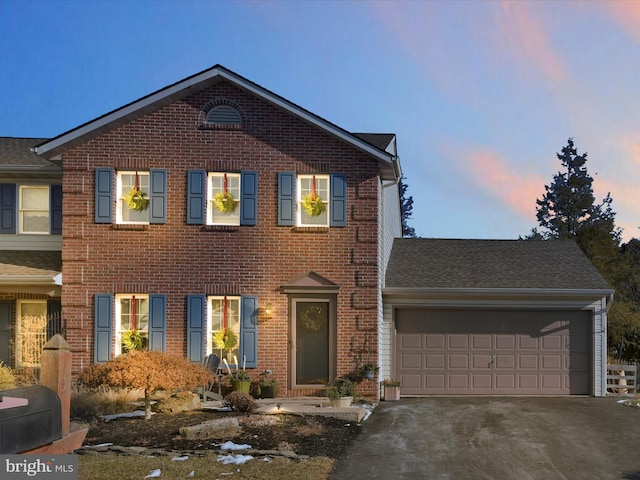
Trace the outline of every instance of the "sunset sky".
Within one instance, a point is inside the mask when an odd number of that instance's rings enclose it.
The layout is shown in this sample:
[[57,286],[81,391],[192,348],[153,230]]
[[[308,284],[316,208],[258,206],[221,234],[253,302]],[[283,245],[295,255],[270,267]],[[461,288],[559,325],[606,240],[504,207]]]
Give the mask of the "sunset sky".
[[537,226],[535,203],[560,167],[556,155],[572,136],[579,153],[588,152],[588,165],[598,202],[610,191],[625,242],[640,233],[640,2],[628,1],[405,1],[283,1],[279,2],[169,1],[0,1],[0,136],[53,137],[116,108],[218,63],[351,132],[397,133],[400,158],[415,208],[410,223],[422,237],[515,239]]

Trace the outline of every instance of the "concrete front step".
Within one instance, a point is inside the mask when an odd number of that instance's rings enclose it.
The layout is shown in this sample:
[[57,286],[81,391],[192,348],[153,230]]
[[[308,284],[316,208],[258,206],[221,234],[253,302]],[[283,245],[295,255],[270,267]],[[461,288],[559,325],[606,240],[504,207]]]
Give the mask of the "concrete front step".
[[329,400],[321,397],[315,398],[301,397],[303,398],[287,398],[265,399],[257,400],[259,407],[255,413],[272,414],[285,413],[307,415],[325,416],[339,418],[346,421],[359,423],[364,419],[367,413],[367,409],[359,406],[354,406],[343,408],[334,408],[330,406]]

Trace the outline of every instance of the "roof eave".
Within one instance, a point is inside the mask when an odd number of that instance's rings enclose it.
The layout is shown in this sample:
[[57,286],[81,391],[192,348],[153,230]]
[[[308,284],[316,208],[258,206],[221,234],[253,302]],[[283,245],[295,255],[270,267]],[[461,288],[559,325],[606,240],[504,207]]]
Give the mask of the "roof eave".
[[316,126],[378,159],[382,176],[396,175],[399,170],[397,159],[394,155],[378,149],[348,132],[252,82],[218,65],[180,81],[108,113],[58,136],[35,147],[36,153],[48,159],[56,158],[69,148],[96,136],[105,130],[122,124],[146,112],[154,110],[189,95],[193,91],[200,90],[217,78],[224,79],[270,103],[291,113],[304,121]]

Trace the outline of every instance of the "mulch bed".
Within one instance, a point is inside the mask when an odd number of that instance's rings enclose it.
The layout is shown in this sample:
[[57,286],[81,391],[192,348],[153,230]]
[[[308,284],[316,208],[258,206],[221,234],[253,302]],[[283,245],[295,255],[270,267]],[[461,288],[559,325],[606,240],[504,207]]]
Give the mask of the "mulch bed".
[[[220,444],[228,440],[238,444],[249,444],[253,449],[266,450],[290,450],[299,455],[322,456],[337,458],[347,450],[357,438],[361,430],[361,425],[330,417],[295,415],[291,414],[261,415],[218,412],[199,410],[174,415],[157,413],[149,420],[145,420],[141,417],[121,418],[109,421],[97,420],[92,423],[84,443],[90,445],[109,443],[126,447],[133,446],[169,450],[217,450]],[[180,427],[196,425],[206,421],[236,415],[243,429],[239,437],[206,441],[200,440],[194,441],[181,438],[179,434]]]

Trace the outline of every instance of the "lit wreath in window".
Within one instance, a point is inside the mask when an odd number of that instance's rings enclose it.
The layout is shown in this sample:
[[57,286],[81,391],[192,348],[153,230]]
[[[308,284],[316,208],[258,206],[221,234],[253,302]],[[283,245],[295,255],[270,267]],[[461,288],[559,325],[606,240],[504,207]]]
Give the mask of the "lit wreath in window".
[[316,192],[316,179],[313,175],[312,182],[312,192],[306,195],[302,199],[302,206],[308,216],[315,217],[320,215],[325,212],[326,207],[321,198]]
[[225,214],[229,214],[234,213],[238,205],[238,201],[234,197],[231,192],[228,191],[227,186],[227,174],[224,175],[223,191],[219,192],[215,194],[213,199],[214,205],[219,212]]
[[134,186],[130,189],[128,193],[124,195],[123,199],[129,209],[141,212],[147,210],[149,206],[149,200],[146,193],[139,189],[139,181],[138,174],[136,171],[135,177],[135,181]]

